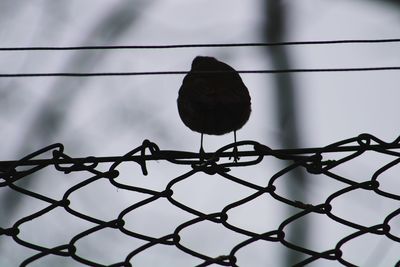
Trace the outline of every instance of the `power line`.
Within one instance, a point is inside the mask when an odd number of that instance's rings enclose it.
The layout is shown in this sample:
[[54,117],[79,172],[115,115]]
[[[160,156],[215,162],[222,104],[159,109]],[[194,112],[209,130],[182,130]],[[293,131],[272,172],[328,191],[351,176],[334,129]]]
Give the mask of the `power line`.
[[134,49],[178,49],[185,48],[230,47],[254,47],[277,46],[300,45],[321,45],[344,44],[355,44],[378,43],[389,43],[400,42],[400,39],[396,38],[390,39],[370,39],[336,40],[306,41],[278,42],[261,42],[239,43],[221,43],[199,44],[182,44],[160,45],[126,45],[104,46],[43,46],[21,47],[0,47],[0,51],[40,51],[63,50],[101,50]]
[[[48,77],[55,76],[78,77],[103,76],[137,76],[160,75],[185,75],[190,71],[150,71],[148,72],[65,72],[43,73],[0,73],[0,78],[15,77]],[[400,70],[400,66],[389,66],[385,67],[370,67],[348,68],[322,68],[300,69],[288,69],[266,70],[240,70],[236,72],[246,74],[268,74],[291,73],[298,73],[321,72],[354,72],[377,71],[381,71]],[[215,74],[222,73],[226,73],[226,71],[206,71],[200,73],[211,73]]]

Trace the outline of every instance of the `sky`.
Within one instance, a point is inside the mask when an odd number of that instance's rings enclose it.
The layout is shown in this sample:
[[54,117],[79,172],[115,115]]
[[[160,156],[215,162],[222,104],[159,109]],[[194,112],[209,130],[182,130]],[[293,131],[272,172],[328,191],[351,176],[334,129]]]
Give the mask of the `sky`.
[[[74,157],[123,155],[147,139],[166,150],[199,151],[200,135],[187,129],[179,118],[176,105],[177,94],[183,75],[152,76],[0,78],[0,131],[1,143],[0,160],[13,160],[53,143],[63,143],[68,155]],[[263,16],[261,0],[224,0],[102,1],[20,1],[3,0],[0,5],[0,47],[110,45],[147,45],[262,42]],[[389,143],[400,135],[397,120],[400,77],[397,70],[371,72],[299,73],[293,75],[301,147],[320,147],[364,133],[370,133]],[[151,50],[35,51],[0,51],[0,73],[180,71],[189,70],[193,58],[198,55],[214,56],[239,70],[273,69],[272,63],[263,47],[222,48],[224,47]],[[378,1],[336,0],[281,1],[287,10],[287,32],[284,41],[301,41],[398,38],[400,31],[399,7]],[[371,44],[302,45],[286,47],[293,68],[342,68],[400,66],[399,43]],[[252,112],[250,120],[238,133],[238,140],[253,140],[274,148],[281,148],[280,140],[286,129],[277,127],[276,116],[277,104],[272,74],[243,74],[242,78],[252,96]],[[198,173],[174,187],[174,198],[205,212],[217,212],[229,203],[255,192],[219,177]],[[107,180],[100,180],[71,195],[71,204],[76,210],[110,221],[123,209],[147,196],[112,187]],[[68,243],[71,237],[94,225],[66,214],[61,208],[23,225],[20,236],[25,240],[47,246]],[[169,233],[179,224],[194,217],[161,199],[126,215],[126,227],[149,235],[161,236]],[[230,221],[244,228],[260,232],[275,229],[287,216],[286,206],[266,195],[232,211]],[[122,260],[134,248],[144,243],[110,229],[84,239],[79,243],[81,256],[106,264]],[[211,222],[204,222],[181,234],[185,244],[198,251],[215,256],[229,253],[231,247],[246,238]],[[355,221],[376,223],[399,204],[366,192],[357,192],[337,200],[335,213]],[[137,165],[127,163],[120,166],[119,182],[161,190],[174,178],[190,171],[190,166],[180,166],[161,161],[149,164],[149,176],[143,177]],[[69,187],[91,176],[87,172],[65,175],[47,167],[31,179],[29,189],[59,200]],[[383,247],[387,253],[376,265],[389,266],[396,262],[400,248],[372,235],[348,245],[346,257],[361,266]],[[238,265],[243,266],[281,265],[288,250],[281,245],[257,242],[240,251]],[[341,226],[322,216],[312,215],[309,247],[322,250],[332,248],[340,236],[349,234],[353,230]],[[176,248],[158,246],[134,258],[137,266],[190,266],[201,263]],[[394,158],[376,153],[369,153],[337,168],[337,172],[356,181],[368,180],[375,171]],[[234,169],[229,173],[262,186],[284,163],[268,158],[256,166]],[[322,175],[309,175],[306,189],[307,201],[318,203],[343,186]],[[35,252],[18,245],[3,235],[0,239],[0,265],[14,265]],[[45,207],[43,202],[23,197],[16,206],[2,207],[1,216],[10,224],[10,209],[16,218]],[[233,141],[232,134],[221,136],[205,136],[205,151],[213,151]],[[80,266],[75,261],[57,257],[49,257],[31,266]],[[398,195],[399,182],[394,179],[399,171],[395,166],[383,184],[384,188]],[[309,266],[338,266],[331,262],[321,261]],[[4,197],[10,189],[1,187],[0,198]],[[282,185],[280,193],[285,194],[289,191]]]

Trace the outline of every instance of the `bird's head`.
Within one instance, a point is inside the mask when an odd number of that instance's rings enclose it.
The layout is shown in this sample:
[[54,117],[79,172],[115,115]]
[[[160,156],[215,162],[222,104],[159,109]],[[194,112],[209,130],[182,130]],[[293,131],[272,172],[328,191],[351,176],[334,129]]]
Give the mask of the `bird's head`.
[[214,57],[202,56],[198,56],[194,58],[192,62],[192,66],[191,69],[194,70],[199,71],[203,71],[212,70],[214,65],[218,64],[218,59],[217,61]]

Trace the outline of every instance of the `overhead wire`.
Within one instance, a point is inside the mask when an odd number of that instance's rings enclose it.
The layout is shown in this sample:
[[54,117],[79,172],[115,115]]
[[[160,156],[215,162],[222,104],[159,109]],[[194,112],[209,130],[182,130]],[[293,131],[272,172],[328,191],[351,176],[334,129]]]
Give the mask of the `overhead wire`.
[[[188,71],[145,71],[143,72],[58,72],[36,73],[0,73],[0,78],[25,77],[49,77],[54,76],[77,77],[104,76],[139,76],[162,75],[184,75],[190,72]],[[297,69],[287,69],[265,70],[239,70],[236,72],[243,74],[268,74],[291,73],[299,73],[322,72],[355,72],[378,71],[389,71],[400,70],[400,66],[384,66],[382,67],[367,67],[345,68],[315,68],[305,69],[301,68]],[[224,71],[207,71],[201,73],[227,73]]]
[[[311,45],[357,44],[392,43],[400,43],[400,38],[393,38],[389,39],[361,39],[305,41],[273,42],[269,42],[229,43],[178,44],[160,45],[114,45],[106,46],[102,45],[98,46],[37,46],[15,47],[0,47],[0,52],[11,51],[17,52],[20,51],[41,51],[74,50],[107,50],[130,49],[171,49],[217,47],[253,47],[276,46]],[[189,71],[140,71],[136,72],[55,72],[33,73],[0,73],[0,78],[33,77],[49,77],[53,76],[76,77],[107,76],[137,76],[160,75],[185,75]],[[352,72],[389,71],[400,70],[400,66],[372,66],[374,67],[330,68],[304,68],[282,69],[244,70],[239,70],[238,73],[245,74],[270,74],[293,73],[328,72]]]
[[224,47],[254,47],[277,46],[307,45],[322,45],[345,44],[357,44],[390,43],[400,42],[400,38],[390,38],[386,39],[353,39],[331,40],[303,41],[272,42],[259,42],[237,43],[208,43],[186,44],[151,45],[110,45],[76,46],[37,46],[15,47],[0,47],[0,51],[35,51],[67,50],[102,50],[125,49],[174,49],[191,48]]

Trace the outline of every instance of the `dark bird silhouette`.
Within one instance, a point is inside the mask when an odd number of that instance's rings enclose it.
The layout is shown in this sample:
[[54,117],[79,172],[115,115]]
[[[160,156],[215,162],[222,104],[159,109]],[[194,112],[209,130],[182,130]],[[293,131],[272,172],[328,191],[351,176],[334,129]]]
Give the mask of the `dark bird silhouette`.
[[[234,141],[236,144],[236,131],[240,129],[248,121],[251,111],[251,99],[247,88],[243,82],[237,71],[230,66],[212,57],[208,57],[198,56],[193,60],[190,72],[184,77],[177,101],[178,109],[180,117],[185,125],[192,130],[201,133],[201,139],[200,156],[204,155],[203,144],[203,134],[214,135],[222,135],[234,131]],[[236,145],[234,148],[234,161],[238,160]]]

